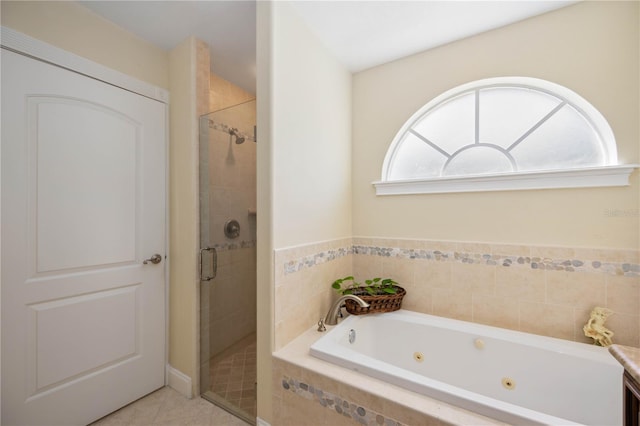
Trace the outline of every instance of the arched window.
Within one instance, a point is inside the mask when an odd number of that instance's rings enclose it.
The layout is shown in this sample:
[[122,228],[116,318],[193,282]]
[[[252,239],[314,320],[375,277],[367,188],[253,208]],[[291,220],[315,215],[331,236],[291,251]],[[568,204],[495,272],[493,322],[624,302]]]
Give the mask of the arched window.
[[375,182],[378,194],[476,191],[565,187],[628,185],[628,177],[634,166],[619,167],[617,159],[617,151],[613,132],[604,117],[587,101],[569,89],[544,80],[519,77],[505,77],[477,81],[454,88],[433,99],[413,115],[399,131],[391,144],[384,162],[381,182]]

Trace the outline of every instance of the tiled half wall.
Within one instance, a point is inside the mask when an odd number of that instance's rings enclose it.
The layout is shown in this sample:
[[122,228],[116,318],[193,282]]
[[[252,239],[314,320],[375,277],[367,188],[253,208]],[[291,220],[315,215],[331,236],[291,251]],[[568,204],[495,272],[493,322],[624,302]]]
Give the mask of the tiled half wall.
[[329,285],[337,278],[352,274],[359,280],[380,276],[393,278],[408,291],[402,307],[415,311],[581,342],[591,342],[583,336],[582,327],[588,319],[593,306],[605,306],[613,311],[606,324],[615,334],[613,342],[631,346],[640,346],[640,265],[639,252],[635,250],[621,250],[429,241],[354,237],[279,250],[275,252],[276,290],[275,303],[276,349],[281,348],[325,315],[334,296]]
[[408,408],[400,403],[376,396],[350,385],[332,380],[321,374],[275,358],[273,380],[274,424],[283,425],[310,426],[326,425],[337,426],[350,426],[356,424],[382,426],[400,426],[409,425],[442,426],[446,424],[435,418]]

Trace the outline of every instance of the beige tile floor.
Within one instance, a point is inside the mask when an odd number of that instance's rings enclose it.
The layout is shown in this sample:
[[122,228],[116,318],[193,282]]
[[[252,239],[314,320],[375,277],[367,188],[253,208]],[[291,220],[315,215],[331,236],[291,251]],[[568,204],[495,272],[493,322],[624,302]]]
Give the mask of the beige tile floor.
[[170,387],[165,387],[95,422],[90,426],[248,426],[249,424],[207,401],[201,398],[187,399]]

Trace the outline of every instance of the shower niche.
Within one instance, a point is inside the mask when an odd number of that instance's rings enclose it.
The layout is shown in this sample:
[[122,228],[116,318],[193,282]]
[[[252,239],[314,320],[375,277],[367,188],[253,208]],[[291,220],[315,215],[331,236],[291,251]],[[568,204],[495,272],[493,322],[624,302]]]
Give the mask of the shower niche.
[[200,249],[201,257],[200,305],[200,390],[203,397],[255,425],[256,413],[256,146],[255,138],[256,102],[252,100],[202,116],[200,120]]

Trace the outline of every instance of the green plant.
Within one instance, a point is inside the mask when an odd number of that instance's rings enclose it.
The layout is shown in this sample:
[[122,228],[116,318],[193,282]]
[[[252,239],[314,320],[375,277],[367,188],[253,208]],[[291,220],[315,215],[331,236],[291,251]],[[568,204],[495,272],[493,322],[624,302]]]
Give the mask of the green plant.
[[359,295],[366,294],[373,295],[396,294],[398,289],[397,282],[390,278],[379,278],[367,279],[362,283],[356,282],[354,276],[349,276],[335,280],[332,284],[332,288],[336,290],[340,295],[353,294]]

